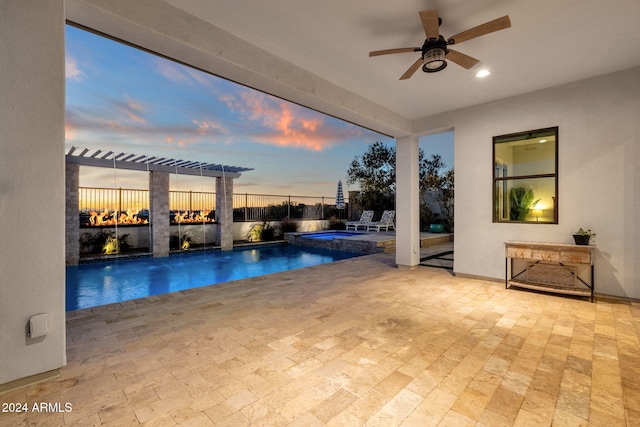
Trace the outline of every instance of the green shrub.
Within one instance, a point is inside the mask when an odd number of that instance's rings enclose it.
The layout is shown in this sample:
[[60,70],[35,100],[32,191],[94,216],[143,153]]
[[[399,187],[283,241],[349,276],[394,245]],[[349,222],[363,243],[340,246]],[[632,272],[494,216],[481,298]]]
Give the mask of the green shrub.
[[271,241],[276,239],[276,232],[278,228],[277,226],[265,220],[263,223],[259,225],[257,224],[252,227],[248,233],[247,238],[250,242],[259,241]]
[[111,254],[126,253],[132,250],[132,246],[128,241],[129,233],[121,235],[116,238],[116,233],[111,230],[107,230],[103,229],[95,233],[86,232],[81,235],[80,240],[81,253],[98,254]]
[[299,222],[288,218],[285,218],[281,221],[280,228],[283,233],[288,232],[297,232],[300,226]]
[[185,233],[181,239],[178,234],[174,234],[170,236],[170,250],[180,250],[180,249],[184,250],[189,249],[194,242],[193,238]]
[[329,218],[328,229],[331,230],[345,230],[346,228],[346,224],[343,220],[338,219],[334,216],[333,216]]

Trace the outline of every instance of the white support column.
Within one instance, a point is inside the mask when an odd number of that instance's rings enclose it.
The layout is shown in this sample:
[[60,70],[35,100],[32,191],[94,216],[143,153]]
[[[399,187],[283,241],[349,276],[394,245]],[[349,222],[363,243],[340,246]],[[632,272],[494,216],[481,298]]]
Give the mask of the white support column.
[[[33,1],[3,0],[0,4],[0,153],[0,236],[0,386],[29,376],[28,381],[36,381],[51,376],[66,363],[65,296],[65,196],[64,135],[65,85],[64,0]],[[48,332],[46,336],[32,337],[26,332],[31,316],[48,314]],[[31,219],[40,212],[47,212],[46,221]],[[4,424],[6,414],[0,413],[0,423]]]
[[420,252],[419,219],[420,212],[419,205],[419,145],[417,136],[413,135],[396,139],[396,144],[396,263],[399,268],[412,269],[417,268],[420,260]]

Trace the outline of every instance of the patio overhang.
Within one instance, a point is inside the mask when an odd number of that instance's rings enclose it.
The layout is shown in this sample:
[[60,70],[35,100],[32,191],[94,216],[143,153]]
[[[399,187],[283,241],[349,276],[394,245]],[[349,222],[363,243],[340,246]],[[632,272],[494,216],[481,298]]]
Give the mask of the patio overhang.
[[109,151],[103,151],[99,149],[91,150],[87,148],[81,149],[72,146],[65,155],[66,162],[86,166],[100,167],[144,171],[150,172],[154,171],[171,173],[181,175],[234,178],[240,177],[242,172],[253,170],[253,168],[217,164],[155,156],[141,155],[129,153]]

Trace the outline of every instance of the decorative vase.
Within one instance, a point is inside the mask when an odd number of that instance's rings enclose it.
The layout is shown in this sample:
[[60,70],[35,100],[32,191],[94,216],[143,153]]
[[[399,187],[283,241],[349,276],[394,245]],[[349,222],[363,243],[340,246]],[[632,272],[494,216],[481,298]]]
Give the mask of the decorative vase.
[[574,236],[573,234],[574,240],[576,245],[589,245],[590,240],[590,236],[588,235],[579,235],[575,234]]
[[444,232],[444,228],[442,224],[430,224],[430,232],[435,233],[440,233]]

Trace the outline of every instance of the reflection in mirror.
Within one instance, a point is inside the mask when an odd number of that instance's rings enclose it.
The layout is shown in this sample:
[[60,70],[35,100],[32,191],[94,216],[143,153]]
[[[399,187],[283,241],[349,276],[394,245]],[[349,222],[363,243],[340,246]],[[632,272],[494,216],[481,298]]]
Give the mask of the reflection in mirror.
[[493,222],[558,223],[557,201],[558,183],[557,179],[558,127],[543,129],[493,137],[494,164],[493,193],[494,206]]

